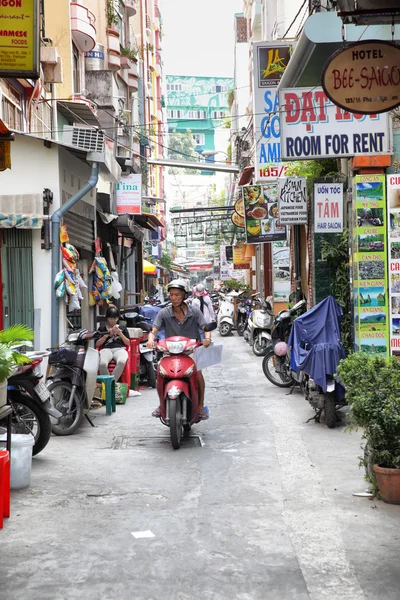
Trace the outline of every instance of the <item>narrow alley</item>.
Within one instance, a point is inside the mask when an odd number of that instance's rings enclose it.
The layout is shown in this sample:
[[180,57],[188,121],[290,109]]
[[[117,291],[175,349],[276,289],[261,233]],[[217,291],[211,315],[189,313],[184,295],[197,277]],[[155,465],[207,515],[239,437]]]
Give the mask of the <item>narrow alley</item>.
[[[95,429],[86,424],[70,437],[53,437],[44,451],[34,458],[31,488],[12,492],[12,513],[3,530],[0,598],[6,600],[93,600],[185,600],[210,599],[271,600],[398,599],[397,573],[400,543],[397,523],[398,507],[351,495],[366,488],[356,455],[360,454],[360,433],[344,433],[344,425],[329,431],[323,424],[305,423],[313,413],[298,390],[291,395],[271,385],[262,374],[261,359],[254,356],[246,343],[236,336],[224,339],[224,362],[206,372],[206,402],[210,409],[210,421],[196,426],[179,451],[171,450],[168,430],[150,415],[157,402],[155,389],[143,389],[141,397],[131,398],[110,417],[106,417],[104,408],[95,412]],[[133,537],[136,532],[151,532],[151,537]],[[216,332],[214,340],[222,340]]]

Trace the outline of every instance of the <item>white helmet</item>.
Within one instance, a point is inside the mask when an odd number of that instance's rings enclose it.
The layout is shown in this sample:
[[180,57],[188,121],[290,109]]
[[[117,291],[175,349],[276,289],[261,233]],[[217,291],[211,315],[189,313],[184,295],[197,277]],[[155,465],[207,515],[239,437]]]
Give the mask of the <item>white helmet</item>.
[[172,288],[179,289],[180,289],[186,293],[184,294],[188,294],[189,290],[187,285],[184,280],[180,279],[175,279],[170,282],[167,287],[168,293]]

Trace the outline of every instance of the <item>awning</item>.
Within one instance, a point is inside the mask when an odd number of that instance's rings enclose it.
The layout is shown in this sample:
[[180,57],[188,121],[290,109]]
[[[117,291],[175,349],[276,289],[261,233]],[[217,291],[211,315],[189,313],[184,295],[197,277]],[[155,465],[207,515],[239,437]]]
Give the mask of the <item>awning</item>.
[[135,222],[134,218],[131,215],[125,214],[117,217],[112,223],[112,224],[124,237],[134,239],[140,242],[143,240],[144,234],[142,230],[138,226]]
[[[308,18],[292,55],[279,84],[279,89],[299,87],[321,86],[321,75],[325,64],[330,56],[346,43],[342,40],[342,21],[335,11],[315,13]],[[365,26],[347,25],[345,29],[345,42],[353,42],[376,39],[392,41],[391,25],[371,25],[366,28]],[[400,38],[400,25],[395,25],[394,42],[399,44]]]
[[139,225],[144,228],[155,230],[159,227],[164,227],[163,223],[152,213],[143,213],[140,215],[135,215],[135,222]]
[[239,181],[238,182],[238,186],[242,186],[247,185],[251,181],[254,169],[254,166],[247,166],[240,175]]
[[0,213],[0,228],[5,228],[9,229],[14,227],[20,229],[40,229],[43,225],[43,217],[40,215],[9,214],[4,214]]
[[91,126],[100,127],[100,122],[88,103],[81,101],[57,101],[57,110],[66,118],[68,122],[72,122],[79,123],[84,126],[90,125]]
[[154,275],[154,277],[157,273],[157,266],[144,259],[143,260],[143,271],[145,275]]

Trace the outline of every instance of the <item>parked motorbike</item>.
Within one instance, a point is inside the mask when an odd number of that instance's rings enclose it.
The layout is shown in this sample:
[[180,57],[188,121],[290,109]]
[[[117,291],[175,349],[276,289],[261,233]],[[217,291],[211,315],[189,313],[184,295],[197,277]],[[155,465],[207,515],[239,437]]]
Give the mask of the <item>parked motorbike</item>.
[[234,300],[233,296],[229,295],[224,296],[220,305],[217,321],[218,325],[219,332],[221,336],[225,337],[229,335],[234,327]]
[[244,299],[239,303],[237,311],[237,331],[239,336],[243,336],[245,330],[247,318],[247,312],[246,299]]
[[306,304],[306,300],[301,300],[290,309],[286,309],[279,312],[275,317],[272,332],[272,343],[268,348],[263,360],[262,366],[264,374],[270,382],[279,387],[290,387],[296,383],[292,376],[290,362],[290,353],[287,345],[292,327],[292,323],[294,318],[297,313],[305,309]]
[[[195,340],[178,336],[174,336],[158,342],[157,349],[164,354],[159,364],[157,375],[157,390],[160,402],[161,422],[170,428],[171,443],[174,449],[180,449],[183,431],[189,432],[193,424],[199,422],[198,387],[196,366],[193,359],[189,355],[201,343]],[[213,322],[205,326],[204,331],[213,331],[218,325]]]
[[52,430],[54,434],[64,436],[73,434],[79,428],[84,415],[92,426],[93,424],[88,414],[90,409],[95,390],[100,358],[99,352],[89,346],[89,342],[99,336],[98,332],[89,332],[85,329],[78,332],[72,332],[67,336],[66,345],[52,352],[49,357],[49,364],[54,370],[47,379],[52,405],[63,414],[60,419],[52,424]]
[[142,333],[140,340],[140,344],[139,348],[140,354],[140,379],[146,379],[149,386],[155,388],[156,386],[156,375],[155,370],[157,362],[157,356],[156,352],[148,348],[147,345],[148,335],[152,328],[151,323],[150,325],[151,318],[138,314],[142,307],[138,306],[133,307],[126,307],[120,310],[120,312],[127,324],[127,327],[141,329]]
[[248,321],[248,341],[252,348],[253,352],[256,356],[263,356],[271,342],[271,332],[274,316],[270,302],[266,300],[262,301],[257,298],[260,303],[259,307],[254,309],[251,314]]
[[8,380],[7,391],[8,402],[12,407],[12,433],[31,434],[34,438],[33,455],[37,454],[46,447],[51,435],[52,427],[50,417],[57,419],[62,417],[61,413],[51,405],[49,392],[45,384],[41,381],[42,377],[39,367],[46,353],[42,352],[28,352],[27,355],[32,362],[18,367]]
[[315,420],[319,423],[321,414],[325,412],[325,422],[328,428],[334,428],[336,424],[336,409],[346,405],[345,396],[345,389],[335,377],[338,365],[341,359],[345,357],[345,351],[341,341],[341,333],[340,326],[343,314],[340,307],[332,296],[328,296],[310,310],[295,320],[289,337],[288,344],[292,349],[291,354],[291,368],[296,377],[302,376],[302,389],[306,398],[316,413]]

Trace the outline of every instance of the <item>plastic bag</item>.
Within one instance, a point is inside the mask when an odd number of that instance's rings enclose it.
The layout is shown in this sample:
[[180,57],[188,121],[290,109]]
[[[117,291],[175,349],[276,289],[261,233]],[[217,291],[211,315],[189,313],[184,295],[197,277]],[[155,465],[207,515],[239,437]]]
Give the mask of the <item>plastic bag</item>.
[[73,295],[70,297],[69,306],[69,310],[71,311],[80,310],[81,306],[77,295]]
[[116,299],[120,299],[120,293],[118,293],[122,290],[122,286],[119,281],[118,274],[115,270],[111,274],[112,281],[111,285],[111,289],[112,297]]
[[87,286],[80,273],[79,269],[77,269],[76,272],[76,277],[78,284],[81,288],[87,288]]
[[66,286],[64,281],[62,281],[58,286],[55,291],[57,299],[58,298],[62,298],[65,294],[66,290]]
[[197,370],[201,370],[205,368],[219,364],[222,362],[222,352],[223,346],[211,344],[208,348],[201,346],[195,349],[193,355]]
[[54,283],[54,288],[57,289],[62,282],[63,284],[65,277],[65,275],[63,270],[59,271],[61,272],[58,272],[55,278]]
[[66,292],[71,296],[77,295],[76,294],[77,292],[76,285],[72,283],[67,279],[66,278],[65,284],[66,288]]
[[60,228],[60,242],[63,243],[69,242],[69,238],[68,234],[67,227],[66,225],[62,225]]
[[66,249],[75,261],[79,260],[79,253],[77,249],[72,245],[68,243],[66,243],[65,246]]

